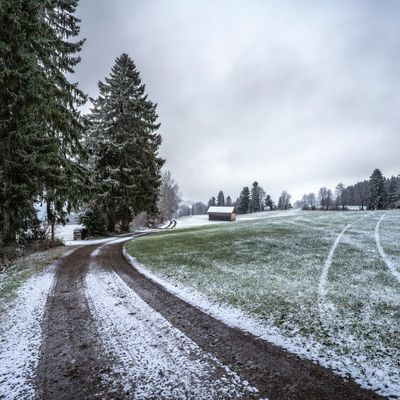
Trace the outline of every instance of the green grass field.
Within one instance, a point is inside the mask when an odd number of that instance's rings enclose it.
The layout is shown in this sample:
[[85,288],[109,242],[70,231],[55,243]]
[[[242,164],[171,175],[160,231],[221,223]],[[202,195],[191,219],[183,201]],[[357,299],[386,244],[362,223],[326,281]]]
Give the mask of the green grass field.
[[[379,239],[389,262],[400,274],[400,212],[301,212],[270,218],[263,218],[228,224],[211,225],[168,232],[155,236],[140,238],[127,244],[128,252],[153,273],[188,290],[201,294],[214,303],[231,306],[261,321],[267,329],[276,328],[284,338],[309,350],[311,358],[316,358],[344,373],[349,373],[362,384],[384,394],[396,397],[400,392],[400,282],[388,267],[377,248],[376,226],[381,217],[385,214],[378,230]],[[353,223],[341,237],[328,263],[328,256],[338,236],[345,227]],[[273,216],[272,212],[264,216]]]

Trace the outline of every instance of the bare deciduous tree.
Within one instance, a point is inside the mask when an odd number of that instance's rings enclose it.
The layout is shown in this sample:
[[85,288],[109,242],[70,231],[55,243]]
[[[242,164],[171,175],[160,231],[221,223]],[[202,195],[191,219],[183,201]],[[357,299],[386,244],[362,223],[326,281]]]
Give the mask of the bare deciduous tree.
[[278,209],[282,210],[286,210],[291,208],[291,202],[290,204],[291,196],[285,189],[284,191],[282,191],[280,198],[279,196],[278,205]]
[[176,182],[172,178],[170,171],[165,171],[162,176],[162,180],[159,193],[159,198],[157,204],[159,218],[161,223],[168,219],[172,218],[173,214],[178,210],[181,200],[181,196],[179,188]]

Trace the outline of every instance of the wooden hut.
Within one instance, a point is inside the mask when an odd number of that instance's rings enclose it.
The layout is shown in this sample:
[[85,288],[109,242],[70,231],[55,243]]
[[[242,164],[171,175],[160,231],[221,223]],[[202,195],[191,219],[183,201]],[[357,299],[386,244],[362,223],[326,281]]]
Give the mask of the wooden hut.
[[234,207],[210,206],[208,210],[209,220],[218,221],[235,221],[237,212],[235,208],[236,207]]

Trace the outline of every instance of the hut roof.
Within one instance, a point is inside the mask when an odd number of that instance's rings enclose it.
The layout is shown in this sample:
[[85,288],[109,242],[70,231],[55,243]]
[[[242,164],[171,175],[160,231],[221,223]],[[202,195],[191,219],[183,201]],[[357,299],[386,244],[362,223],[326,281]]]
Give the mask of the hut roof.
[[235,207],[231,206],[227,207],[219,206],[212,206],[208,208],[208,213],[224,213],[231,214],[235,212]]

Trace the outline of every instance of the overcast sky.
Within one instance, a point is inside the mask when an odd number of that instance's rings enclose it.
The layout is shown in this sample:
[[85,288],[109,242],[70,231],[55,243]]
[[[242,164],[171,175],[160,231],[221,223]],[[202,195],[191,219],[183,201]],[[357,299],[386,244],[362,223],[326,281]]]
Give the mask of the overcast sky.
[[83,90],[91,96],[97,96],[97,81],[108,75],[116,57],[125,51],[134,59],[151,100],[157,103],[163,143],[160,151],[186,199],[206,201],[221,189],[235,199],[243,186],[250,186],[255,179],[276,199],[284,188],[296,199],[306,192],[317,191],[320,186],[334,187],[339,181],[347,185],[368,177],[377,166],[386,176],[400,173],[400,1],[378,0],[285,1],[179,0],[81,0],[77,15],[82,19],[81,31],[86,40],[81,61],[75,76]]

